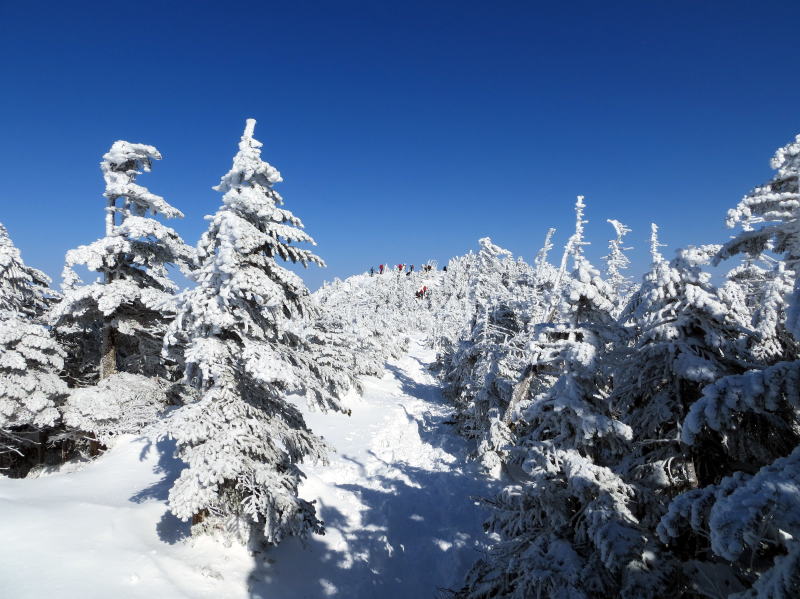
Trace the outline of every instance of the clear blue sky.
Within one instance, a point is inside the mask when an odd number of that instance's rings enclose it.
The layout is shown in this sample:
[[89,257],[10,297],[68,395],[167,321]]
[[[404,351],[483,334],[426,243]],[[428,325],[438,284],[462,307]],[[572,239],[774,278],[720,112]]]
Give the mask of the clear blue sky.
[[774,150],[800,132],[800,79],[797,68],[800,3],[727,1],[535,2],[236,2],[0,2],[0,216],[28,263],[59,277],[65,250],[96,239],[102,232],[103,206],[99,159],[115,139],[154,144],[165,156],[141,182],[185,212],[187,218],[172,225],[193,244],[220,200],[211,188],[228,169],[246,117],[258,118],[257,137],[264,142],[264,157],[282,171],[285,206],[301,217],[330,268],[306,272],[311,288],[335,276],[346,276],[384,261],[416,263],[463,253],[484,235],[530,260],[549,226],[557,226],[559,246],[571,232],[574,195],[586,195],[591,258],[603,256],[611,229],[604,220],[615,217],[631,226],[637,271],[646,265],[649,221],[660,224],[669,257],[676,246],[725,240],[724,216],[744,192],[770,176],[768,161]]

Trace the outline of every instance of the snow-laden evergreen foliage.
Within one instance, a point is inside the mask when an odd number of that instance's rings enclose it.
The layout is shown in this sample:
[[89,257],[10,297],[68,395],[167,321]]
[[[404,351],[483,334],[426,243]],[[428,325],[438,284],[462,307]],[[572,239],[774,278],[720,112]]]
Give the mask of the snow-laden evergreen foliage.
[[614,415],[608,398],[611,383],[601,366],[608,347],[623,341],[625,335],[612,316],[615,308],[612,290],[583,256],[583,203],[580,197],[576,206],[577,227],[566,248],[575,265],[570,277],[561,281],[558,297],[553,297],[548,312],[556,317],[536,325],[529,349],[529,379],[557,377],[550,388],[529,380],[524,388],[527,396],[515,407],[520,416],[514,423],[518,443],[510,450],[505,464],[511,483],[495,498],[487,501],[493,512],[487,525],[500,538],[490,555],[475,564],[458,596],[472,598],[495,597],[537,597],[644,596],[641,573],[649,567],[644,557],[644,540],[634,513],[636,490],[612,470],[633,432]]
[[[772,180],[756,188],[744,197],[735,208],[729,211],[727,221],[729,227],[741,225],[742,231],[722,248],[718,257],[718,261],[739,254],[745,254],[752,258],[757,258],[767,251],[781,255],[786,269],[798,274],[800,266],[800,176],[800,134],[794,142],[780,148],[772,159],[771,166],[776,172]],[[789,303],[788,328],[796,338],[800,337],[800,306],[798,302],[800,295],[796,291]]]
[[423,307],[427,300],[415,298],[421,273],[409,278],[402,273],[390,271],[382,275],[358,275],[343,281],[338,279],[315,292],[314,299],[319,308],[320,319],[314,327],[324,331],[339,329],[344,337],[349,339],[351,355],[344,358],[353,361],[353,374],[381,375],[386,361],[401,355],[406,351],[410,332],[419,326],[419,318],[426,318]]
[[625,305],[633,287],[633,283],[629,277],[625,276],[624,271],[630,268],[630,260],[624,252],[631,250],[631,247],[625,247],[623,239],[632,229],[614,219],[607,219],[615,231],[616,237],[609,241],[609,254],[604,257],[607,266],[606,270],[608,283],[612,288],[615,301],[620,308]]
[[746,316],[722,299],[701,268],[717,248],[713,246],[681,250],[672,262],[656,259],[623,316],[623,320],[636,335],[630,347],[619,347],[617,361],[612,365],[615,382],[613,397],[615,407],[636,433],[633,449],[624,468],[643,485],[641,500],[650,518],[657,518],[670,494],[697,483],[697,477],[703,478],[707,474],[694,471],[694,462],[679,444],[682,424],[692,403],[699,398],[703,387],[724,375],[739,371],[746,365],[737,355],[735,340],[746,330]]
[[20,455],[33,444],[42,442],[39,432],[55,425],[61,419],[57,408],[66,397],[67,386],[58,376],[64,364],[64,351],[59,347],[45,327],[27,319],[6,315],[0,317],[0,452],[13,451]]
[[200,397],[175,411],[168,424],[169,434],[177,440],[177,456],[188,464],[169,492],[169,508],[180,518],[192,518],[201,529],[223,530],[242,539],[275,543],[289,535],[303,536],[323,529],[312,504],[298,497],[297,487],[303,475],[298,465],[303,459],[324,460],[328,447],[308,429],[298,408],[286,396],[291,393],[302,393],[310,405],[323,409],[341,409],[337,395],[343,385],[330,380],[330,368],[316,363],[304,320],[313,317],[315,310],[305,285],[298,276],[278,264],[277,259],[308,265],[324,263],[312,251],[291,245],[297,242],[315,243],[302,229],[302,222],[282,206],[283,200],[273,186],[282,180],[278,170],[261,160],[261,143],[253,138],[255,120],[249,119],[232,166],[215,189],[223,194],[222,203],[198,244],[198,269],[190,275],[196,286],[179,296],[177,316],[169,328],[166,343],[170,355],[185,365],[185,381],[199,391]]
[[554,268],[545,261],[551,247],[552,229],[532,268],[522,260],[514,260],[509,252],[495,245],[487,238],[479,240],[481,248],[475,260],[469,263],[468,277],[459,277],[459,270],[466,265],[452,260],[447,270],[450,281],[449,297],[445,296],[434,307],[437,322],[444,322],[448,311],[453,308],[453,298],[467,298],[462,308],[461,319],[471,314],[471,322],[466,326],[455,319],[451,321],[452,328],[437,344],[445,396],[453,402],[455,410],[454,418],[462,435],[475,441],[475,455],[487,470],[498,474],[505,448],[512,440],[509,424],[516,383],[526,365],[525,348],[531,327],[540,322],[546,311],[545,307],[554,274]]
[[[794,142],[778,150],[771,164],[777,172],[770,182],[751,191],[728,216],[729,226],[741,225],[742,230],[717,253],[717,261],[744,253],[744,263],[731,271],[727,285],[728,295],[738,303],[728,311],[749,316],[752,332],[737,345],[749,350],[749,363],[740,365],[739,372],[715,372],[689,409],[680,432],[682,441],[690,447],[698,477],[696,484],[674,500],[657,528],[662,541],[677,549],[688,544],[694,548],[696,560],[725,564],[727,578],[745,587],[736,597],[787,599],[800,594],[800,479],[797,465],[800,452],[800,405],[798,401],[800,366],[797,356],[798,265],[798,221],[800,136]],[[770,254],[783,256],[777,265]],[[726,344],[732,346],[730,333]]]
[[103,379],[96,385],[71,390],[69,399],[62,409],[64,423],[73,430],[91,434],[90,439],[109,447],[118,435],[130,434],[140,434],[150,426],[156,424],[168,404],[168,386],[163,379],[127,373],[116,373]]
[[53,339],[48,329],[40,323],[40,318],[55,295],[49,288],[49,278],[42,272],[27,266],[8,235],[7,230],[0,223],[0,453],[14,453],[4,459],[3,464],[17,465],[18,460],[33,449],[41,450],[48,430],[60,420],[58,408],[66,396],[67,388],[58,376],[64,365],[64,352]]
[[[300,278],[277,263],[323,264],[315,254],[294,244],[313,243],[275,189],[281,174],[263,160],[249,119],[231,169],[216,188],[224,196],[195,252],[152,216],[179,217],[180,212],[135,182],[160,155],[153,147],[116,141],[101,163],[107,187],[106,237],[67,253],[63,299],[56,306],[45,275],[25,266],[1,224],[0,236],[0,469],[59,439],[108,444],[121,434],[164,429],[177,441],[177,454],[187,465],[169,493],[170,510],[202,531],[220,531],[255,544],[323,531],[313,505],[298,496],[303,459],[324,461],[329,447],[307,427],[295,400],[323,410],[344,410],[340,401],[366,375],[379,376],[407,351],[410,339],[427,341],[438,353],[435,367],[454,416],[446,422],[469,441],[469,455],[503,490],[485,501],[493,547],[472,568],[455,596],[470,599],[546,597],[561,598],[785,599],[800,596],[800,196],[800,137],[775,153],[772,180],[748,193],[728,215],[728,225],[741,228],[725,245],[688,246],[665,260],[655,224],[650,233],[652,264],[638,286],[625,275],[628,227],[613,219],[605,279],[585,258],[585,198],[577,197],[575,228],[556,267],[549,262],[554,228],[530,265],[483,237],[477,251],[451,259],[443,271],[390,266],[328,284],[311,296]],[[196,285],[176,298],[166,269],[172,264],[182,267]],[[182,370],[186,387],[181,407],[167,413],[176,388],[170,384]],[[719,286],[705,267],[738,257]],[[100,273],[102,280],[82,286],[76,266]],[[63,348],[41,322],[45,313]]]
[[[59,337],[70,351],[68,368],[71,381],[79,385],[94,381],[98,375],[103,378],[119,370],[151,376],[174,377],[174,367],[161,358],[162,339],[168,323],[174,315],[174,293],[178,287],[169,278],[167,267],[174,264],[188,274],[193,260],[193,252],[173,230],[152,217],[179,218],[184,215],[164,200],[136,182],[138,174],[150,171],[153,160],[161,159],[160,153],[153,146],[117,141],[103,157],[101,168],[106,184],[106,229],[104,238],[67,252],[62,285],[64,297],[51,311],[49,318]],[[84,285],[75,269],[79,265],[101,275],[101,280]]]
[[15,314],[20,314],[26,317],[38,319],[58,296],[49,286],[51,282],[48,276],[36,269],[25,265],[20,253],[11,240],[5,227],[0,222],[0,313]]

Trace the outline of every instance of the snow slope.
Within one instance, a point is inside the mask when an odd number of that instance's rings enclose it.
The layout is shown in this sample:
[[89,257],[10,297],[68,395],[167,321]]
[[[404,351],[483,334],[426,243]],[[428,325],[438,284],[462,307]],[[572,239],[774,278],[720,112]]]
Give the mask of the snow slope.
[[82,470],[24,480],[0,479],[0,526],[5,540],[0,546],[0,587],[3,595],[20,599],[59,595],[63,598],[151,598],[206,597],[282,599],[327,597],[366,598],[435,597],[439,588],[457,585],[486,542],[481,526],[484,514],[471,497],[491,495],[491,483],[465,460],[466,444],[444,423],[450,411],[440,398],[437,382],[426,369],[434,353],[414,341],[409,355],[390,363],[384,378],[365,377],[363,395],[346,398],[353,415],[306,413],[310,426],[336,449],[329,465],[305,466],[308,477],[300,491],[305,498],[314,499],[328,532],[302,544],[294,538],[254,558],[238,545],[227,547],[214,538],[187,539],[188,527],[165,511],[166,494],[181,465],[172,458],[172,443],[128,438]]

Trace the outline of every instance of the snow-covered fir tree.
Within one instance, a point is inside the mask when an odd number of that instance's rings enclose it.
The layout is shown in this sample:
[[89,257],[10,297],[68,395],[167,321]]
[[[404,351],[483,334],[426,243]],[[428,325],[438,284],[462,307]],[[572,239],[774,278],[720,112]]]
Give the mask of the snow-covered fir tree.
[[20,252],[13,243],[6,228],[0,222],[0,311],[9,314],[19,314],[33,318],[40,318],[50,304],[58,298],[58,294],[50,288],[50,279],[45,273],[24,264]]
[[61,418],[57,407],[66,399],[67,385],[58,377],[64,362],[64,352],[52,337],[46,327],[26,319],[7,315],[0,317],[0,453],[11,451],[20,455],[45,441],[40,432],[54,426]]
[[[105,236],[90,244],[67,252],[62,285],[64,297],[52,310],[49,317],[59,337],[70,350],[69,372],[72,382],[79,385],[109,376],[118,370],[152,376],[173,376],[173,367],[165,363],[160,354],[164,332],[174,313],[174,293],[177,289],[166,268],[173,264],[188,274],[193,260],[193,252],[173,229],[167,227],[154,218],[157,214],[167,218],[180,218],[184,214],[136,182],[138,175],[150,171],[153,160],[161,159],[161,154],[152,146],[117,140],[104,156],[100,164],[106,185]],[[74,268],[80,265],[102,276],[95,282],[84,285]]]
[[606,270],[608,283],[612,287],[617,305],[621,308],[625,305],[630,294],[633,284],[629,277],[625,276],[624,271],[630,268],[630,260],[624,252],[631,250],[631,247],[625,247],[624,238],[632,229],[615,219],[608,219],[616,234],[615,238],[609,241],[609,254],[604,257],[607,266]]
[[[674,499],[657,530],[662,540],[675,548],[692,547],[690,557],[707,569],[714,568],[718,579],[739,592],[738,598],[787,599],[800,594],[800,441],[800,403],[797,390],[800,385],[800,362],[797,358],[799,289],[797,269],[800,265],[800,138],[777,151],[771,163],[776,172],[772,180],[748,193],[728,215],[728,226],[740,225],[743,229],[716,255],[719,260],[742,254],[746,260],[739,272],[745,271],[741,310],[745,312],[754,298],[758,307],[751,311],[757,342],[749,345],[757,362],[747,371],[714,378],[691,406],[681,431],[681,440],[689,446],[696,460],[704,465],[705,476],[698,477],[698,484]],[[782,263],[770,269],[755,269],[755,263],[767,253],[781,255]]]
[[261,143],[253,138],[255,121],[249,118],[231,169],[215,189],[223,194],[222,204],[198,244],[198,269],[190,275],[197,285],[180,296],[177,315],[165,339],[169,354],[185,363],[185,380],[199,391],[199,399],[176,410],[168,424],[169,433],[177,442],[177,454],[187,465],[169,492],[169,507],[179,518],[192,518],[198,530],[220,530],[249,542],[277,543],[288,535],[302,536],[323,530],[313,505],[297,496],[302,475],[299,464],[303,459],[324,460],[328,447],[306,427],[300,411],[287,396],[292,393],[302,393],[310,405],[324,409],[342,409],[323,371],[315,363],[303,320],[312,317],[315,309],[300,277],[278,264],[277,259],[303,264],[323,264],[322,260],[309,250],[291,244],[314,241],[302,229],[302,222],[282,206],[283,200],[273,186],[283,179],[275,168],[261,159]]
[[454,417],[459,433],[475,443],[474,453],[486,470],[499,474],[500,461],[497,455],[502,455],[505,447],[512,438],[504,419],[518,374],[514,358],[516,354],[510,342],[520,331],[520,325],[511,309],[502,305],[491,309],[487,306],[476,316],[469,338],[462,341],[454,352],[443,357],[445,369],[442,373],[444,396],[453,403]]
[[633,510],[634,490],[611,470],[632,430],[613,415],[608,397],[610,383],[599,364],[607,346],[619,341],[622,334],[613,317],[614,303],[610,288],[583,256],[583,203],[580,197],[576,206],[578,226],[567,247],[574,264],[572,275],[560,285],[561,294],[552,310],[562,320],[539,324],[533,349],[537,363],[561,365],[561,375],[549,390],[530,396],[518,406],[522,418],[515,423],[519,440],[506,462],[512,481],[497,497],[488,501],[492,513],[487,525],[500,539],[489,555],[474,566],[457,596],[472,598],[505,597],[546,597],[571,598],[605,596],[642,597],[641,570],[645,568],[642,539]]
[[49,330],[38,321],[53,296],[48,287],[49,279],[40,271],[27,266],[8,235],[7,230],[0,223],[0,454],[8,453],[13,455],[3,456],[1,463],[12,469],[12,474],[25,465],[20,460],[35,449],[40,456],[47,431],[61,419],[57,408],[66,398],[67,387],[58,376],[63,367],[64,352],[52,337]]
[[[493,244],[489,238],[479,240],[480,250],[474,260],[451,260],[447,275],[451,284],[444,289],[446,294],[434,307],[435,321],[441,328],[445,322],[452,328],[435,346],[440,350],[439,365],[445,396],[453,403],[455,410],[454,418],[462,435],[475,441],[475,455],[487,470],[498,474],[505,448],[510,442],[509,415],[516,385],[526,364],[524,351],[529,331],[544,315],[555,269],[546,260],[554,230],[550,229],[533,268],[521,259],[514,260],[509,252]],[[460,317],[448,319],[448,310],[460,310]],[[458,322],[468,314],[472,314],[471,322],[466,326]],[[467,268],[467,276],[459,276],[459,270]],[[437,329],[433,335],[442,335]]]

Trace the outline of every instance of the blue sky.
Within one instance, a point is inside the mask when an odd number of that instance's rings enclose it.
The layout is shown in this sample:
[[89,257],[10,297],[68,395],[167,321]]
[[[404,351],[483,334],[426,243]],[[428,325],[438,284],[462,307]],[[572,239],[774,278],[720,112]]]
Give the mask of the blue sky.
[[191,2],[0,2],[0,215],[27,262],[58,278],[66,250],[100,237],[104,218],[99,159],[115,139],[154,144],[165,158],[139,181],[185,212],[187,218],[172,225],[193,244],[221,199],[211,188],[228,169],[246,116],[258,119],[256,136],[264,142],[264,157],[282,171],[285,206],[303,219],[329,268],[305,273],[310,288],[336,276],[343,277],[384,261],[414,263],[465,253],[484,235],[530,260],[549,226],[558,227],[557,244],[562,245],[573,226],[572,205],[576,194],[586,195],[591,259],[604,255],[611,228],[604,220],[615,217],[631,226],[634,266],[639,273],[646,265],[649,222],[659,223],[668,257],[677,246],[723,241],[729,234],[723,224],[725,213],[748,189],[770,177],[769,157],[800,130],[800,81],[796,70],[800,2],[660,1],[611,2]]

